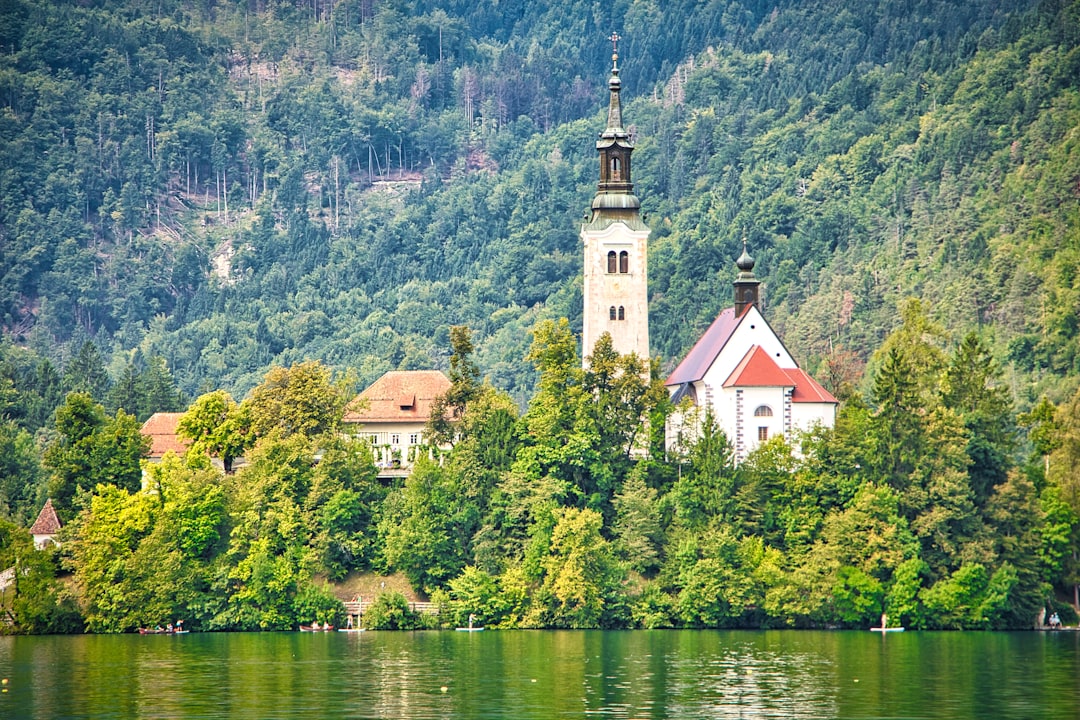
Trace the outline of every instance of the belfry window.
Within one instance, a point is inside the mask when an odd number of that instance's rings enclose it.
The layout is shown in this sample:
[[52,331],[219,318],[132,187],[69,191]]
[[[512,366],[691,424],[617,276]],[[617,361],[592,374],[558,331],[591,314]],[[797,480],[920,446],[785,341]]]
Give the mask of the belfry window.
[[621,251],[619,255],[619,273],[625,274],[629,272],[628,265],[629,256],[627,251]]
[[619,157],[612,157],[610,163],[610,169],[611,179],[617,181],[621,179],[621,161]]
[[609,309],[609,319],[612,320],[616,320],[617,315],[616,314],[616,310],[615,306],[611,306]]
[[772,417],[773,413],[772,409],[768,405],[763,405],[757,407],[754,412],[754,417]]
[[624,307],[619,305],[618,310],[618,320],[625,320],[625,314]]
[[613,274],[617,272],[616,261],[617,263],[615,251],[609,251],[607,255],[607,271],[609,274]]

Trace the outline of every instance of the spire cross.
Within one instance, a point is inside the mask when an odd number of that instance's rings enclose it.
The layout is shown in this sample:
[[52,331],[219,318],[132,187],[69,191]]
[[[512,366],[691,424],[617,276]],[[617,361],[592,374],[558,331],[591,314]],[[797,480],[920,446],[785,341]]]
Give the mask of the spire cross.
[[613,32],[608,39],[612,41],[613,45],[613,53],[612,58],[614,64],[618,60],[617,45],[618,41],[622,39],[622,38],[617,32]]

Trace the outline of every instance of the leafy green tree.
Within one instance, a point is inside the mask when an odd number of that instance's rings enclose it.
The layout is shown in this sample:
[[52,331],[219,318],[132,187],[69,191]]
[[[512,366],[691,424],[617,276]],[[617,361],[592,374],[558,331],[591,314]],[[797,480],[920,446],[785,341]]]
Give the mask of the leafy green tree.
[[602,333],[587,359],[587,368],[582,379],[583,390],[593,398],[591,409],[595,413],[601,446],[609,448],[628,460],[632,451],[643,443],[644,420],[667,393],[660,381],[651,375],[651,367],[647,362],[633,354],[621,355],[615,351],[610,334]]
[[48,489],[61,520],[69,520],[74,516],[76,495],[80,492],[88,492],[99,484],[106,484],[129,490],[137,490],[141,484],[141,460],[149,450],[149,439],[141,435],[139,426],[134,417],[119,409],[113,418],[106,417],[102,406],[95,403],[88,393],[69,393],[66,403],[57,409],[56,418],[57,439],[45,449],[44,464],[51,474]]
[[475,398],[480,389],[479,385],[480,371],[471,357],[474,350],[470,329],[466,326],[451,326],[450,331],[451,354],[449,375],[452,386],[434,401],[424,434],[436,445],[450,444],[455,438],[455,425],[460,422],[470,401]]
[[1041,555],[1044,545],[1040,530],[1046,526],[1047,520],[1034,485],[1025,475],[1013,469],[1004,482],[997,484],[986,506],[986,516],[993,528],[994,548],[998,563],[1010,565],[1015,572],[1015,583],[1010,591],[1002,621],[1006,627],[1020,627],[1031,626],[1048,597],[1052,595],[1052,577],[1046,574]]
[[388,490],[378,479],[370,444],[364,440],[339,436],[325,436],[319,440],[320,460],[313,470],[310,489],[304,501],[304,508],[315,524],[315,531],[310,542],[318,555],[320,564],[331,579],[341,579],[351,571],[369,568],[376,558],[376,537],[374,517]]
[[991,575],[982,564],[975,563],[964,565],[949,577],[940,580],[932,586],[923,590],[920,595],[925,611],[925,627],[952,629],[992,629],[1001,627],[1009,596],[1016,581],[1016,572],[1009,564],[1004,564]]
[[560,627],[581,628],[616,627],[625,622],[628,609],[625,605],[621,588],[624,572],[615,558],[609,543],[601,535],[602,519],[599,513],[588,509],[562,508],[555,513],[556,523],[551,533],[549,553],[544,562],[545,577],[540,592],[550,597],[553,624]]
[[[1045,449],[1053,447],[1047,459],[1047,477],[1048,489],[1053,488],[1051,497],[1065,502],[1073,514],[1080,515],[1080,392],[1077,392],[1068,402],[1059,407],[1054,417],[1054,424],[1059,430],[1052,437],[1043,439]],[[1063,580],[1071,586],[1076,607],[1080,607],[1080,563],[1077,559],[1076,544],[1078,536],[1074,525],[1072,538],[1073,548]],[[1060,511],[1056,514],[1062,519],[1067,516]]]
[[735,473],[733,448],[711,414],[707,413],[701,425],[700,433],[689,449],[690,470],[682,474],[671,489],[671,495],[676,521],[680,526],[690,529],[703,528],[712,517],[731,518],[735,499]]
[[656,571],[662,563],[662,550],[664,542],[664,509],[657,491],[645,483],[644,466],[640,465],[632,470],[620,493],[616,495],[613,501],[615,516],[612,528],[613,544],[617,554],[627,567],[636,572],[650,574]]
[[759,538],[738,539],[728,530],[722,529],[694,535],[683,536],[672,555],[677,568],[675,583],[678,589],[677,604],[678,617],[684,624],[694,627],[726,627],[737,626],[748,620],[747,616],[764,601],[764,589],[755,571],[765,556],[764,546]]
[[333,593],[329,585],[318,586],[313,583],[309,583],[300,587],[294,601],[294,614],[299,624],[309,625],[315,623],[335,624],[345,615],[345,609],[343,604]]
[[415,629],[423,625],[418,614],[412,611],[405,596],[400,593],[393,592],[378,595],[373,603],[365,609],[363,620],[366,628],[376,630],[406,630]]
[[41,500],[42,474],[38,450],[30,434],[10,420],[0,420],[0,516],[25,524],[29,522]]
[[920,381],[915,375],[915,368],[899,349],[893,348],[884,357],[884,361],[874,379],[873,398],[879,409],[875,418],[875,438],[880,451],[875,464],[876,474],[895,488],[902,491],[908,487],[919,458],[924,454],[925,437],[921,420],[925,406],[918,391]]
[[889,619],[889,625],[923,627],[923,614],[920,596],[924,576],[929,569],[919,557],[913,557],[899,564],[893,571],[892,580],[884,601],[886,613]]
[[1051,453],[1060,446],[1060,429],[1055,421],[1056,407],[1044,396],[1037,405],[1028,413],[1021,413],[1017,418],[1017,422],[1023,427],[1028,428],[1028,438],[1032,445],[1032,452],[1039,461],[1041,473],[1037,478],[1040,488],[1045,482],[1049,469],[1049,460]]
[[165,596],[173,589],[148,583],[149,577],[161,563],[168,563],[169,558],[150,558],[136,555],[139,545],[153,530],[153,513],[158,500],[141,493],[131,494],[128,490],[111,485],[99,485],[94,490],[87,505],[72,524],[72,533],[75,539],[71,544],[72,562],[88,628],[94,632],[121,632],[161,622],[168,601]]
[[449,582],[450,606],[453,616],[450,621],[459,627],[466,626],[471,615],[474,624],[482,627],[499,625],[510,609],[506,598],[500,590],[497,578],[472,565],[464,567],[462,573]]
[[276,430],[285,437],[295,434],[311,437],[334,431],[340,424],[345,406],[353,397],[351,380],[345,379],[334,380],[332,371],[317,361],[308,361],[288,368],[276,367],[269,371],[260,385],[254,388],[244,404],[248,409],[252,431],[259,439]]
[[13,569],[12,587],[4,591],[3,597],[6,602],[4,609],[10,622],[4,628],[4,634],[37,634],[78,632],[82,630],[82,621],[73,597],[56,578],[58,562],[55,549],[35,550],[30,532],[0,517],[0,567]]
[[177,425],[177,436],[190,441],[189,452],[220,458],[226,472],[231,472],[234,460],[241,455],[252,443],[249,411],[236,403],[226,391],[218,390],[200,396],[179,419]]
[[435,463],[422,456],[415,465],[403,488],[393,491],[384,503],[378,530],[385,559],[389,566],[404,572],[414,586],[428,592],[443,586],[460,572],[467,562],[469,542],[478,522],[475,506],[462,500],[451,474]]

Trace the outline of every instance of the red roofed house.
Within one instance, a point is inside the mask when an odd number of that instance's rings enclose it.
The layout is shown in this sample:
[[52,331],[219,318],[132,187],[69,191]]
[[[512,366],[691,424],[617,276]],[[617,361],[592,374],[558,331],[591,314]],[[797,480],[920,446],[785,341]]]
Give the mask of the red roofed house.
[[735,307],[724,309],[665,382],[676,404],[686,398],[695,410],[673,414],[666,427],[668,449],[679,449],[695,437],[706,410],[711,409],[714,419],[734,446],[736,463],[744,460],[758,445],[775,436],[793,437],[795,432],[808,430],[818,424],[830,427],[834,424],[837,400],[798,365],[760,312],[758,282],[753,273],[754,261],[745,250],[736,263],[740,271],[735,284]]
[[370,440],[373,447],[380,477],[399,477],[407,475],[418,448],[426,444],[423,433],[435,398],[445,393],[452,386],[449,380],[441,371],[392,371],[385,374],[360,394],[354,402],[355,408],[347,409],[343,419],[344,432]]
[[[159,412],[153,414],[145,421],[140,430],[141,434],[151,439],[151,446],[145,461],[151,463],[160,463],[167,452],[172,452],[179,456],[183,456],[187,449],[188,442],[177,437],[176,431],[178,422],[183,413],[173,412]],[[143,487],[146,488],[148,480],[147,472],[144,465],[142,476]]]
[[151,447],[147,457],[150,462],[160,462],[166,453],[171,451],[179,456],[183,456],[187,449],[187,442],[177,437],[177,424],[183,413],[171,412],[159,412],[150,416],[142,426],[140,431],[142,435],[151,438]]
[[50,499],[47,499],[35,522],[30,529],[36,549],[43,550],[50,544],[59,546],[56,536],[61,528],[61,524]]

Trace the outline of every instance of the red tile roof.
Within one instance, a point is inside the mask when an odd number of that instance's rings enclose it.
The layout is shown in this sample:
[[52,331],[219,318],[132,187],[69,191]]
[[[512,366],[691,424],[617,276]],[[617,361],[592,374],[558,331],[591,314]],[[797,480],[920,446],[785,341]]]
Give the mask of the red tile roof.
[[786,369],[787,374],[795,381],[795,388],[792,398],[793,403],[827,403],[838,404],[837,399],[811,376],[802,369]]
[[168,450],[180,455],[186,452],[189,443],[177,437],[176,430],[179,419],[184,413],[162,413],[154,413],[141,427],[141,434],[151,438],[151,447],[148,457],[152,459],[161,459]]
[[672,386],[701,380],[726,344],[739,324],[740,318],[735,317],[734,307],[723,310],[685,357],[665,381],[665,385]]
[[828,403],[837,404],[837,399],[807,373],[800,368],[780,368],[761,346],[753,345],[723,385],[725,387],[793,387],[792,403]]
[[342,420],[346,423],[401,422],[426,422],[430,414],[432,404],[435,398],[445,393],[452,386],[449,380],[441,371],[390,371],[358,395],[357,400],[367,401],[367,408],[347,410]]
[[787,373],[779,367],[763,348],[757,345],[752,345],[743,358],[723,384],[723,387],[791,387],[796,384]]
[[47,499],[35,522],[30,529],[31,535],[52,535],[58,532],[61,528],[61,524],[52,504],[51,499]]

